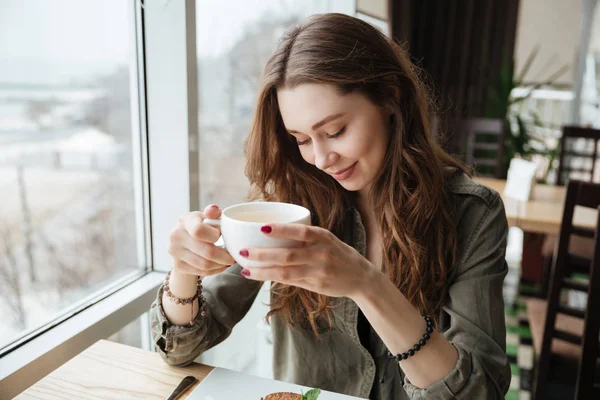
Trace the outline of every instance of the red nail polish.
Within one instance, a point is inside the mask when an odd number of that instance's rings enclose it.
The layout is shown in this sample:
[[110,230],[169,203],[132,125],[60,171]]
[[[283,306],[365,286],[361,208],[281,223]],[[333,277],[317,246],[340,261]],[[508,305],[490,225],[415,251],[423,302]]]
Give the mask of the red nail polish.
[[248,250],[244,249],[243,249],[241,250],[240,250],[239,254],[243,257],[248,257],[249,255],[249,254]]
[[244,269],[241,270],[241,275],[243,275],[245,277],[249,277],[250,275],[250,271],[244,268]]
[[214,208],[212,209],[217,208],[218,208],[218,206],[214,204],[213,204],[208,207],[210,208]]
[[261,228],[261,232],[262,232],[267,234],[272,232],[272,227],[267,225],[266,226],[262,226]]

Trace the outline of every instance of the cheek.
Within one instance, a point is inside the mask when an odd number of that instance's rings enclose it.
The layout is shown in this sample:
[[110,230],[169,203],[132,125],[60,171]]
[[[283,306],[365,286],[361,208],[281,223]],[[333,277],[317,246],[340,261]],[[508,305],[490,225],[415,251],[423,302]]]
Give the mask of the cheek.
[[359,158],[370,159],[373,155],[374,150],[376,149],[375,142],[370,135],[365,135],[360,136],[357,140],[353,141],[352,146],[349,146],[347,150],[348,156],[352,158]]
[[387,141],[388,139],[387,134],[384,130],[374,132],[371,129],[370,134],[361,135],[361,137],[356,140],[354,150],[357,153],[356,156],[367,160],[369,164],[376,163],[380,163],[385,155],[387,147]]
[[310,151],[309,146],[304,145],[306,146],[300,146],[300,152],[303,159],[310,164],[314,165],[315,163],[315,159],[314,154],[311,149]]

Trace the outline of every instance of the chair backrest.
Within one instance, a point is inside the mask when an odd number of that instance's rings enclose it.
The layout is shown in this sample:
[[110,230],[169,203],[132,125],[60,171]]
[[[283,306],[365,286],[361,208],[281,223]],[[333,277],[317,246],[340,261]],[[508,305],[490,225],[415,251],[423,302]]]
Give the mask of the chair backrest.
[[[600,138],[600,130],[589,127],[569,126],[564,126],[562,130],[562,135],[560,148],[559,163],[556,179],[557,184],[561,185],[565,185],[569,178],[573,176],[581,180],[593,181],[596,162],[598,155],[597,151]],[[582,150],[575,150],[570,147],[576,139],[583,141],[586,149]],[[580,166],[572,166],[573,159],[577,159],[583,161]]]
[[448,131],[450,135],[451,147],[451,151],[453,152],[468,165],[472,165],[475,171],[476,175],[491,177],[500,178],[503,172],[502,167],[504,152],[504,142],[506,126],[504,119],[493,119],[476,118],[472,119],[467,119],[457,120],[450,123]]
[[[599,224],[594,231],[573,225],[573,217],[576,206],[598,209],[600,205],[600,184],[575,180],[569,180],[559,237],[555,252],[550,279],[550,288],[547,300],[547,309],[540,355],[537,367],[537,374],[534,393],[534,399],[545,399],[552,348],[552,342],[554,338],[566,341],[580,346],[585,345],[589,355],[582,354],[577,386],[581,393],[589,394],[592,389],[598,351],[600,303],[600,236],[598,232]],[[594,238],[594,252],[591,261],[569,253],[569,244],[572,235]],[[584,333],[583,337],[555,328],[556,318],[558,313],[584,319]],[[588,293],[588,300],[585,312],[560,303],[560,294],[562,289],[576,290]],[[576,267],[581,270],[582,265],[586,268],[590,276],[589,285],[569,278],[571,270]]]
[[582,356],[579,367],[577,383],[576,382],[575,400],[581,400],[593,398],[594,386],[594,380],[597,375],[597,359],[600,354],[599,334],[600,332],[600,207],[598,207],[597,227],[594,242],[594,252],[592,257],[588,295],[584,326],[582,350]]

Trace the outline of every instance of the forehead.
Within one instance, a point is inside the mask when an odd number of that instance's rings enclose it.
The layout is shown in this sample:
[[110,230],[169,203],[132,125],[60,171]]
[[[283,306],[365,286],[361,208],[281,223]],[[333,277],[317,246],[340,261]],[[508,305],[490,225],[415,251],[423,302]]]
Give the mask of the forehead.
[[277,95],[280,113],[287,129],[302,131],[309,131],[311,126],[326,117],[333,114],[345,112],[352,112],[356,105],[356,94],[341,95],[334,86],[325,84],[302,84],[292,88],[277,89]]

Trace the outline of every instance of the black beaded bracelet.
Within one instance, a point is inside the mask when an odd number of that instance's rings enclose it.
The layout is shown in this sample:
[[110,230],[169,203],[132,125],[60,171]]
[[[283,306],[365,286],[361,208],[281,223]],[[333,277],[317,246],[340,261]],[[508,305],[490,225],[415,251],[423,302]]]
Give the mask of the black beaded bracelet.
[[409,357],[415,355],[415,352],[419,351],[427,342],[430,338],[430,336],[433,332],[433,320],[428,316],[424,316],[427,326],[426,331],[423,335],[421,340],[410,349],[406,352],[399,354],[395,355],[388,351],[387,354],[388,358],[392,359],[396,359],[398,361],[406,360]]

